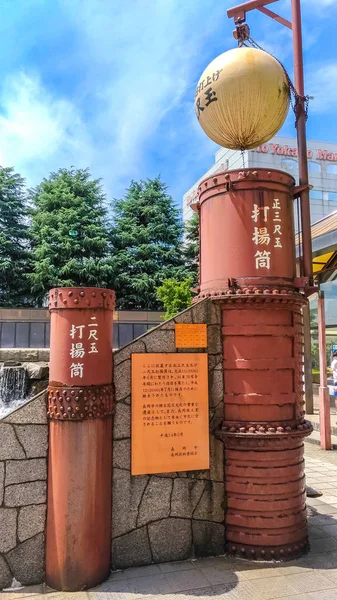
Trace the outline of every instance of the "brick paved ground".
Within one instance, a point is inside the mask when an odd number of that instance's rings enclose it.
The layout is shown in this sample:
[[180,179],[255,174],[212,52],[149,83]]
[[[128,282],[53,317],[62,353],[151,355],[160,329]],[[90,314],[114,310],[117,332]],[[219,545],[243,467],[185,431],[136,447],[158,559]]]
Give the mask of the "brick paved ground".
[[97,588],[87,592],[73,594],[57,593],[39,586],[8,592],[3,592],[0,600],[17,600],[22,597],[42,600],[48,593],[48,600],[131,600],[190,600],[206,600],[210,598],[222,600],[275,600],[279,599],[308,600],[337,600],[337,451],[323,452],[317,446],[306,444],[306,464],[307,482],[309,486],[324,493],[320,498],[308,499],[309,511],[309,526],[311,550],[307,556],[294,561],[274,564],[254,563],[222,557],[130,569],[111,575],[110,579]]

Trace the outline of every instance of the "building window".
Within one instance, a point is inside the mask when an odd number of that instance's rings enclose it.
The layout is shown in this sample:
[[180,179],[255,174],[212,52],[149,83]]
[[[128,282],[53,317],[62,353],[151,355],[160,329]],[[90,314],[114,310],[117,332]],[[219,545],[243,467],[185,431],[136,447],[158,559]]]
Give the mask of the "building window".
[[331,201],[337,201],[337,192],[328,192],[328,200]]
[[319,163],[312,161],[308,161],[308,167],[310,172],[319,172],[321,171],[321,167]]
[[309,197],[312,199],[322,200],[323,196],[323,192],[321,190],[317,190],[312,189],[309,193]]
[[337,164],[327,164],[326,167],[326,172],[330,174],[337,174]]
[[290,172],[292,172],[296,171],[298,167],[297,162],[297,161],[290,159],[283,159],[281,162],[281,167],[286,170]]

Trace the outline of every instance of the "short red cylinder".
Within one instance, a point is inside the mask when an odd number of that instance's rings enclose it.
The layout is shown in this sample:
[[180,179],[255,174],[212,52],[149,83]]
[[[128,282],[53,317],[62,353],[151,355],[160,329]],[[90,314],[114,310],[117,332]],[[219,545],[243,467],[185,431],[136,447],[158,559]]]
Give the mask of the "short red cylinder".
[[52,588],[64,591],[78,591],[97,585],[109,575],[111,560],[111,495],[113,386],[112,388],[112,333],[115,296],[111,290],[92,288],[61,288],[50,291],[49,305],[51,314],[50,373],[50,382],[48,390],[49,446],[49,473],[46,548],[46,582]]
[[295,276],[295,252],[293,210],[293,190],[295,182],[292,176],[284,172],[275,170],[258,169],[253,171],[234,170],[212,176],[203,181],[198,188],[199,200],[198,205],[201,237],[200,250],[200,297],[205,296],[212,292],[227,289],[231,285],[227,280],[235,280],[240,286],[251,285],[263,285],[268,279],[273,278],[275,284],[284,285],[292,284]]

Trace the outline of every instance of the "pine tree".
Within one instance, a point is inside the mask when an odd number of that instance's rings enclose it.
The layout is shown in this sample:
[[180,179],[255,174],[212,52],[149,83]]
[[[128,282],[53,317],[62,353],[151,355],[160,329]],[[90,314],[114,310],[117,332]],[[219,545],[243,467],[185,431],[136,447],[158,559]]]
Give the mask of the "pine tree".
[[51,286],[90,286],[105,287],[111,276],[111,268],[107,259],[108,245],[108,235],[107,212],[105,206],[106,199],[99,180],[92,180],[89,169],[62,169],[52,174],[30,193],[33,205],[31,234],[33,249],[33,271],[31,275],[32,288],[41,303]]
[[192,217],[187,221],[185,225],[184,248],[183,252],[185,264],[186,267],[190,273],[192,278],[192,283],[195,287],[198,283],[199,269],[199,213],[194,213]]
[[180,214],[162,181],[158,177],[152,180],[136,182],[132,181],[123,198],[114,202],[114,226],[112,230],[113,261],[113,286],[116,291],[118,308],[125,309],[155,310],[160,308],[160,303],[155,292],[163,280],[170,278],[185,279],[188,275],[183,265],[182,245],[182,232],[183,228]]
[[24,179],[11,168],[0,167],[0,307],[22,306],[29,301],[29,283],[27,275],[29,267],[28,222],[28,217],[25,187]]

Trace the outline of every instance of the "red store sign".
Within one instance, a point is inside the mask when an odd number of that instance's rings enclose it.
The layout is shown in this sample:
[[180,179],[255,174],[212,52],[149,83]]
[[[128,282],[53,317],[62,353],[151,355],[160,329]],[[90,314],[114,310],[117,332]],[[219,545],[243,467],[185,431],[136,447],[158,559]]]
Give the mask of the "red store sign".
[[[251,151],[253,152],[264,153],[269,153],[273,155],[279,155],[287,157],[298,157],[298,151],[296,147],[282,146],[278,144],[271,144],[264,144]],[[337,153],[329,152],[327,150],[323,150],[319,149],[315,151],[308,149],[307,154],[308,159],[325,160],[333,162],[337,162]],[[314,157],[314,152],[316,153]]]

